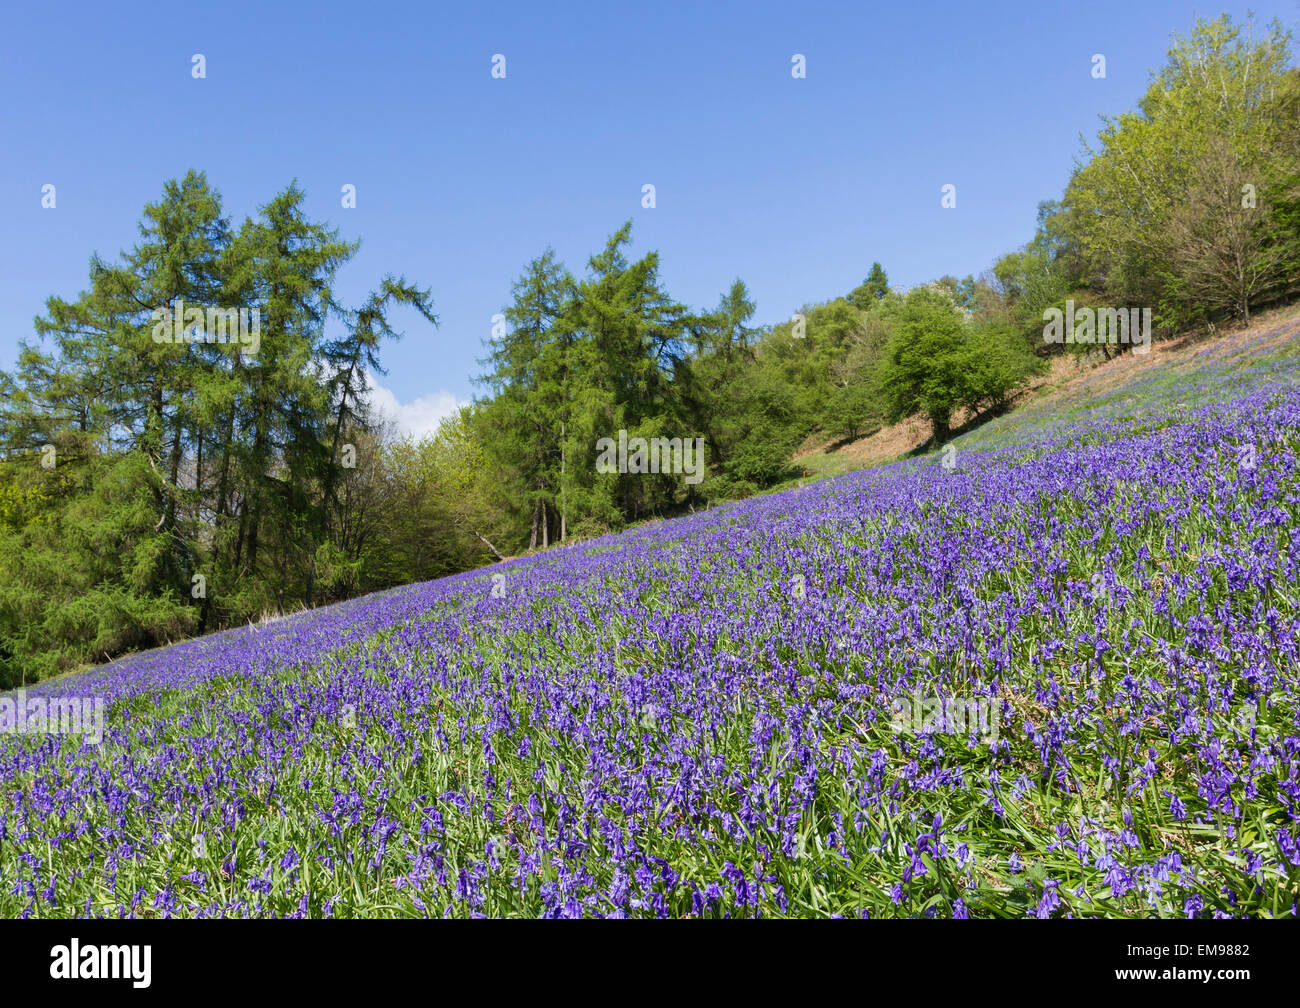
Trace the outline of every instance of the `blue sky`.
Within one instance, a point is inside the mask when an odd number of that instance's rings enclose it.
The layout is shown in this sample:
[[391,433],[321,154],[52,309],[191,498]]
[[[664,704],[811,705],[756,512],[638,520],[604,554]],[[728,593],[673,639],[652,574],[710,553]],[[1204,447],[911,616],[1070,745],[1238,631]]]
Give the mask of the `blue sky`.
[[[91,252],[112,257],[135,243],[141,207],[192,166],[205,170],[237,223],[295,178],[308,194],[307,211],[363,245],[338,278],[343,300],[355,303],[389,271],[432,288],[441,326],[401,315],[405,338],[382,351],[389,373],[375,399],[415,430],[473,394],[485,336],[525,263],[550,245],[575,273],[627,217],[634,220],[634,254],[658,248],[667,291],[693,307],[711,307],[737,275],[748,283],[762,324],[780,322],[800,306],[846,293],[880,260],[896,285],[979,272],[1031,236],[1037,202],[1060,195],[1085,136],[1095,136],[1100,116],[1133,108],[1176,32],[1224,11],[1244,20],[1249,5],[1219,1],[1210,8],[1163,0],[915,3],[558,4],[284,3],[31,5],[7,12],[0,71],[2,158],[0,162],[0,367],[9,368],[49,294],[72,297],[85,286]],[[1248,9],[1296,28],[1300,4],[1256,1]],[[342,185],[356,185],[357,208],[340,207]],[[41,208],[42,185],[56,185],[56,209]],[[939,205],[944,184],[957,186],[956,209]],[[1106,55],[1106,79],[1091,76],[1093,53]],[[190,76],[195,53],[206,57],[206,79]],[[806,79],[790,75],[795,53],[806,56]],[[505,55],[506,79],[492,78],[492,56]],[[640,205],[645,183],[656,186],[656,208]]]

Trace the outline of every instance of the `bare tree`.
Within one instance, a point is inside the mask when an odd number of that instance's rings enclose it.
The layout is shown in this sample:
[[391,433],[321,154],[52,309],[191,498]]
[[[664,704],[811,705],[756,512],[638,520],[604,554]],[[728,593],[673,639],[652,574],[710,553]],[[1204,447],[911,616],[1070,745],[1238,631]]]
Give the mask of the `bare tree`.
[[1270,240],[1268,194],[1262,174],[1242,165],[1227,141],[1216,139],[1195,167],[1186,200],[1174,208],[1168,228],[1172,241],[1172,264],[1188,295],[1206,309],[1226,310],[1249,322],[1251,306],[1284,281],[1288,261],[1296,254],[1292,243]]

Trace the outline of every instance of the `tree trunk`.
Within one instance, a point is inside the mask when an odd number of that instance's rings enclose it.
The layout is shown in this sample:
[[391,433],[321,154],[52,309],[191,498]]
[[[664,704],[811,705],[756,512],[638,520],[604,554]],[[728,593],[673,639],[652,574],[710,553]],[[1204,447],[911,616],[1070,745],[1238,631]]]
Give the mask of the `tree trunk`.
[[487,538],[474,529],[473,534],[488,547],[498,560],[503,561],[506,559]]
[[565,505],[565,465],[566,461],[565,446],[565,423],[561,419],[561,469],[560,492],[560,543],[565,540],[567,533],[567,517]]

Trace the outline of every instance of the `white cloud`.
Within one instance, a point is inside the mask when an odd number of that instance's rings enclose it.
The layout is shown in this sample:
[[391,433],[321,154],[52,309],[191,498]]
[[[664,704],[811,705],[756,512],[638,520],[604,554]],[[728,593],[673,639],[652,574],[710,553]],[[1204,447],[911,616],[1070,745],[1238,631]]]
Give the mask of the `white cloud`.
[[395,422],[399,435],[409,435],[417,439],[434,433],[440,421],[468,403],[459,400],[449,392],[441,391],[419,397],[408,403],[401,403],[392,391],[374,381],[371,375],[369,399],[372,410]]

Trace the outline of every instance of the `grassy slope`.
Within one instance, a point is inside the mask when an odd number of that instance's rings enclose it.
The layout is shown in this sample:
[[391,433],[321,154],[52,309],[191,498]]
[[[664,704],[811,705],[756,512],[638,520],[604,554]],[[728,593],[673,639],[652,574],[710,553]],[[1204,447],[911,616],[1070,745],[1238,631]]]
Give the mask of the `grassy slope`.
[[[1054,357],[1049,373],[1018,398],[1011,412],[953,440],[958,449],[1003,445],[1031,437],[1050,426],[1067,424],[1092,413],[1107,411],[1125,403],[1141,411],[1152,394],[1189,405],[1202,400],[1208,391],[1199,388],[1184,396],[1178,391],[1212,363],[1227,363],[1229,371],[1252,372],[1273,362],[1293,360],[1300,356],[1300,304],[1258,317],[1250,326],[1210,338],[1187,338],[1156,343],[1148,355],[1125,354],[1102,364],[1098,353],[1089,358]],[[911,457],[931,438],[929,425],[919,414],[865,437],[837,447],[814,438],[794,459],[816,480]]]
[[[1243,765],[1239,703],[1250,691],[1232,671],[1264,655],[1256,597],[1224,580],[1240,576],[1233,499],[1222,500],[1234,441],[1205,442],[1210,428],[1175,426],[1195,404],[1246,393],[1263,379],[1300,374],[1300,312],[1290,311],[1230,338],[1087,371],[958,441],[959,470],[948,478],[922,458],[393,593],[377,601],[394,619],[329,650],[273,659],[317,613],[286,621],[223,675],[121,691],[103,748],[0,746],[1,913],[332,913],[357,915],[643,913],[947,915],[1289,913],[1300,878],[1287,864],[1288,733],[1295,734],[1295,666],[1277,668],[1249,736],[1275,764],[1260,767],[1236,817],[1205,802],[1209,769]],[[970,695],[979,687],[1009,706],[1000,747],[921,741],[890,729],[885,702],[915,685]],[[1127,508],[1163,470],[1122,438],[1099,442],[1094,464],[1118,452],[1140,477],[1118,485],[1069,472],[1074,446],[1115,420],[1177,457],[1205,453],[1194,482],[1166,484],[1141,525]],[[1186,637],[1221,618],[1242,624],[1214,673],[1173,665],[1164,644],[1207,655]],[[1281,430],[1251,486],[1294,497],[1294,430]],[[1118,621],[1083,600],[1099,561],[1126,602]],[[953,555],[987,552],[966,596],[945,597]],[[1097,661],[1076,642],[1101,633],[1126,675],[1095,682]],[[145,657],[170,674],[198,664],[203,648],[183,645]],[[1005,474],[1047,492],[1028,508],[997,498]],[[1297,604],[1282,585],[1266,604],[1293,630]],[[1062,528],[1052,559],[1037,554],[1031,528]],[[485,591],[492,570],[506,570],[511,594],[498,602]],[[1155,555],[1155,572],[1129,575],[1139,547]],[[1064,744],[1069,772],[1044,765],[1043,754]],[[1024,463],[1040,457],[1067,465],[1028,473]],[[797,600],[783,590],[797,572],[808,584]],[[1049,572],[1048,598],[1029,606]],[[364,599],[340,612],[374,610]],[[740,826],[753,813],[769,825]]]

